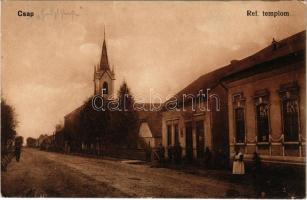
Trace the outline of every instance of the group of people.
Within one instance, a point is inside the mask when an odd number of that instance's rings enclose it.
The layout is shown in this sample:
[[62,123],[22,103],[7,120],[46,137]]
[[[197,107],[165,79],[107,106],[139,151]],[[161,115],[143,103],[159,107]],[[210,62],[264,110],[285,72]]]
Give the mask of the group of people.
[[[177,145],[171,146],[167,149],[168,157],[169,160],[177,164],[179,164],[181,163],[182,153],[182,148],[180,144],[178,143]],[[161,164],[162,163],[165,161],[165,155],[164,157],[165,151],[165,150],[161,143],[160,143],[157,149],[156,154],[156,159],[154,160],[159,160]]]
[[[253,178],[253,184],[255,188],[256,194],[260,196],[260,197],[264,197],[266,196],[266,192],[265,191],[267,190],[264,179],[263,174],[260,157],[257,152],[254,152],[252,160],[251,174]],[[233,174],[236,181],[240,181],[243,179],[241,179],[245,173],[245,168],[243,152],[242,154],[239,150],[240,149],[235,149],[235,154],[233,158],[233,162],[232,173]]]
[[[240,152],[238,148],[235,149],[235,154],[233,158],[233,164],[232,173],[235,175],[243,175],[245,174],[245,170],[244,157],[243,153]],[[255,152],[254,151],[253,158],[253,163],[252,172],[259,172],[261,168],[261,163],[259,155]]]
[[[233,158],[232,174],[236,175],[244,175],[245,171],[244,156],[242,152],[241,153],[237,147],[235,150],[235,154]],[[179,145],[175,145],[175,146],[168,149],[168,156],[170,160],[174,160],[176,164],[177,163],[180,163],[181,154],[182,150],[180,143]],[[209,168],[211,161],[212,156],[211,151],[207,147],[204,153],[204,163],[207,168]],[[259,171],[261,167],[259,155],[255,152],[254,151],[253,161],[254,163],[252,171]],[[157,154],[157,159],[161,161],[162,160],[164,160],[165,148],[161,145],[163,144],[159,144]]]

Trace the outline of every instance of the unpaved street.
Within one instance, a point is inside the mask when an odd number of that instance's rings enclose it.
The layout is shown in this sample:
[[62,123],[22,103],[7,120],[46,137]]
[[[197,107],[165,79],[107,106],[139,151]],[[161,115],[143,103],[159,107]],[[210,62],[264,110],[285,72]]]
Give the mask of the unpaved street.
[[248,186],[241,186],[217,179],[219,178],[199,176],[175,170],[162,168],[152,168],[146,164],[136,164],[121,160],[112,160],[89,158],[41,151],[34,149],[24,148],[22,154],[19,164],[14,159],[9,165],[6,172],[2,172],[2,195],[7,196],[30,196],[67,197],[200,197],[204,198],[209,197],[225,197],[226,193],[230,191],[235,191],[239,193],[241,197],[249,197],[253,196],[252,189]]

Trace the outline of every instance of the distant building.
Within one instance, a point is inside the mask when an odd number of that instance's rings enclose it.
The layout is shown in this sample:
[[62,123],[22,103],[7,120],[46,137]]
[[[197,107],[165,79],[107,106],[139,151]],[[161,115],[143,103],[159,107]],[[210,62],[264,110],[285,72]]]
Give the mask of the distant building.
[[43,134],[39,136],[37,140],[37,147],[41,147],[41,146],[43,142],[48,136],[47,134]]
[[26,141],[27,145],[27,147],[29,147],[33,148],[37,147],[37,140],[31,137],[28,137]]
[[54,145],[55,140],[54,135],[50,135],[46,137],[45,137],[42,142],[40,146],[39,146],[41,150],[55,150],[55,143]]

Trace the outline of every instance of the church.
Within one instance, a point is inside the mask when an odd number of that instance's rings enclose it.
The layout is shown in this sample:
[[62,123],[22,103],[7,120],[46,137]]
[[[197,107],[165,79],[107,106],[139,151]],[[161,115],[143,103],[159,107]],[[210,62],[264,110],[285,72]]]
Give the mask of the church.
[[[107,44],[104,33],[103,45],[102,43],[101,56],[98,64],[94,65],[93,84],[94,91],[93,92],[93,96],[101,96],[105,99],[110,100],[114,100],[118,97],[115,96],[115,86],[114,88],[115,80],[115,74],[114,67],[111,68],[111,65],[109,61],[107,49]],[[157,112],[151,112],[137,111],[139,120],[138,123],[138,127],[136,131],[138,135],[137,148],[141,151],[148,148],[154,148],[158,146],[161,142],[161,120],[161,113]],[[80,113],[82,109],[82,105],[76,109],[68,114],[64,118],[64,129],[66,134],[65,138],[64,147],[65,152],[89,152],[89,148],[91,152],[101,152],[102,150],[101,143],[100,145],[98,141],[91,144],[86,144],[86,142],[76,142],[74,138],[79,138],[82,134],[80,131]],[[144,106],[148,107],[151,106],[147,103],[138,103],[141,105],[136,107]],[[141,156],[139,157],[134,157],[137,159],[145,159]],[[130,154],[130,158],[135,156]],[[117,150],[120,155],[120,150]],[[140,152],[135,153],[140,155]],[[114,152],[109,152],[112,154]]]

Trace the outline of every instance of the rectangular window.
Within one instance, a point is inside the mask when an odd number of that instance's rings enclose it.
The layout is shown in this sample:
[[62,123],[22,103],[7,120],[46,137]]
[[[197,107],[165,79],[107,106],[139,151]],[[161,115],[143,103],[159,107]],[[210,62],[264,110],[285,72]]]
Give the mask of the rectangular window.
[[262,103],[256,106],[256,111],[257,129],[257,134],[258,142],[268,142],[269,138],[269,108],[268,104],[264,103]]
[[298,104],[296,99],[287,99],[289,100],[284,100],[282,103],[283,124],[283,128],[284,138],[285,141],[298,141],[299,129],[299,119]]
[[197,153],[197,158],[203,158],[204,154],[204,121],[197,121],[196,124],[196,137]]
[[167,125],[167,144],[168,146],[172,145],[172,130],[170,129],[172,129],[171,125]]
[[179,135],[178,124],[175,124],[174,127],[174,132],[175,140],[175,144],[179,144]]
[[244,109],[242,108],[236,108],[235,111],[235,122],[236,138],[236,142],[239,143],[244,143],[245,139],[245,128],[244,113]]

